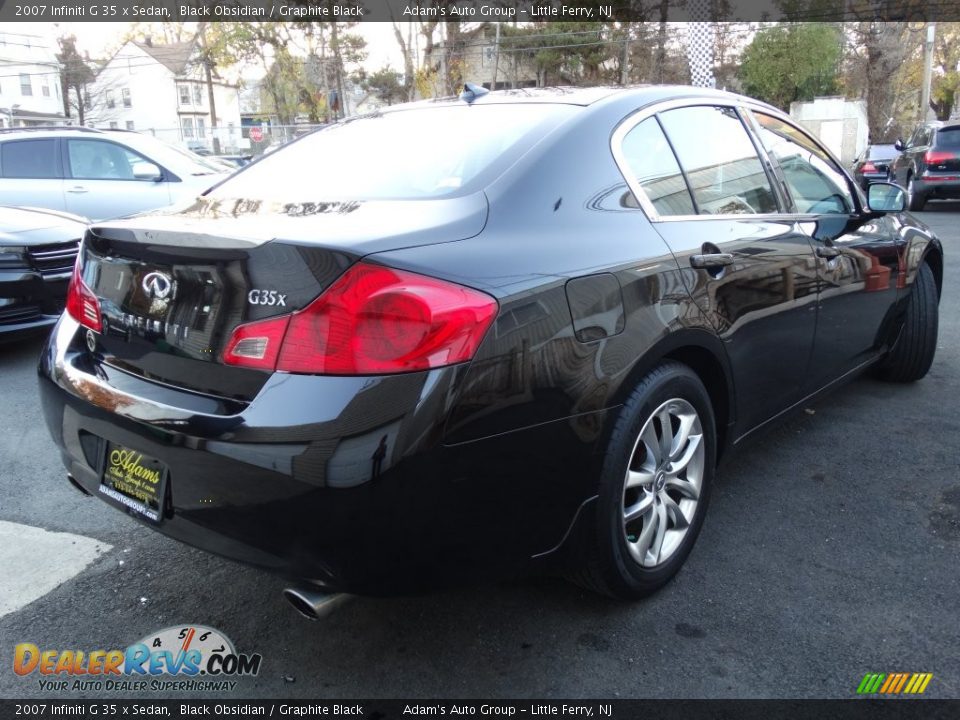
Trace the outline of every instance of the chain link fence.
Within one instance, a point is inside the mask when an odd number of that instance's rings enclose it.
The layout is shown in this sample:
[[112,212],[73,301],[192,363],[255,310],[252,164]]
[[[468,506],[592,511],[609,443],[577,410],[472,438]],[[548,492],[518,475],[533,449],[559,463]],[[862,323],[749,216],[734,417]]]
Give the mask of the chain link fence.
[[314,124],[304,124],[286,125],[265,122],[252,125],[237,126],[232,124],[226,127],[198,127],[150,128],[137,131],[154,137],[169,144],[187,149],[200,154],[245,155],[260,155],[323,126]]

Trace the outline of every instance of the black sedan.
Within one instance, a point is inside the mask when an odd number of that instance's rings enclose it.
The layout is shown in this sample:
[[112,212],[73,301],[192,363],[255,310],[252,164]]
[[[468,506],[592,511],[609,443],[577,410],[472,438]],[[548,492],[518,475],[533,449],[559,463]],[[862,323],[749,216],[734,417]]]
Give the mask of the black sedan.
[[943,262],[941,242],[903,210],[904,193],[892,184],[873,184],[866,197],[818,141],[772,107],[723,91],[662,87],[531,90],[488,93],[470,87],[458,98],[395,107],[310,134],[233,175],[190,207],[94,225],[86,235],[65,314],[42,355],[39,371],[45,417],[73,484],[139,519],[143,526],[212,552],[286,574],[300,584],[293,594],[302,610],[315,613],[321,592],[392,593],[541,565],[613,597],[636,598],[660,588],[681,568],[702,526],[718,462],[756,430],[867,369],[892,381],[922,379],[934,359]]
[[854,178],[865,191],[871,182],[888,181],[890,174],[890,165],[897,156],[898,151],[893,144],[877,144],[868,146],[854,161],[852,166]]
[[0,342],[48,328],[55,324],[64,307],[68,284],[76,258],[79,244],[86,227],[82,218],[48,210],[0,207]]

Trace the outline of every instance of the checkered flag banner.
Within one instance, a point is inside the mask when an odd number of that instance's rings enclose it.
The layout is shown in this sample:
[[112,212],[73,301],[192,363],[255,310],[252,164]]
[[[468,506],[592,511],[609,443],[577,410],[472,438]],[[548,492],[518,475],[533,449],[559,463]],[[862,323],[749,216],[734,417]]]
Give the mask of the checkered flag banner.
[[[687,52],[692,86],[702,87],[715,87],[716,82],[713,72],[714,29],[712,23],[703,21],[689,23]],[[689,7],[692,19],[704,19],[709,17],[709,0],[690,0]]]

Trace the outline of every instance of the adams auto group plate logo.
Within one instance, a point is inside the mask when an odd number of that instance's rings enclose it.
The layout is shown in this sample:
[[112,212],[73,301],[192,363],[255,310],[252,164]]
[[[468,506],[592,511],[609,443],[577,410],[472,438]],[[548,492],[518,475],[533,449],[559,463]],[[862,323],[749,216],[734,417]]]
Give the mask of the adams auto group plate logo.
[[238,682],[233,678],[258,675],[262,659],[262,655],[238,653],[228,637],[216,629],[200,625],[172,626],[151,634],[123,649],[71,650],[43,649],[32,643],[18,643],[14,649],[13,670],[19,677],[38,675],[39,690],[46,692],[71,691],[200,691],[233,690]]

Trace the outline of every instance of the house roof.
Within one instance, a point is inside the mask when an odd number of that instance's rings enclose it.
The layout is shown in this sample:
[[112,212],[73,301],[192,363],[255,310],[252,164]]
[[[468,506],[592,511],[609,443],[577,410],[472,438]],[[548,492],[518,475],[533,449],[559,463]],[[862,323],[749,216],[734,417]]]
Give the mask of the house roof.
[[161,45],[148,44],[143,42],[133,42],[136,46],[151,56],[170,70],[176,75],[183,74],[194,52],[196,45],[193,40],[184,42]]

